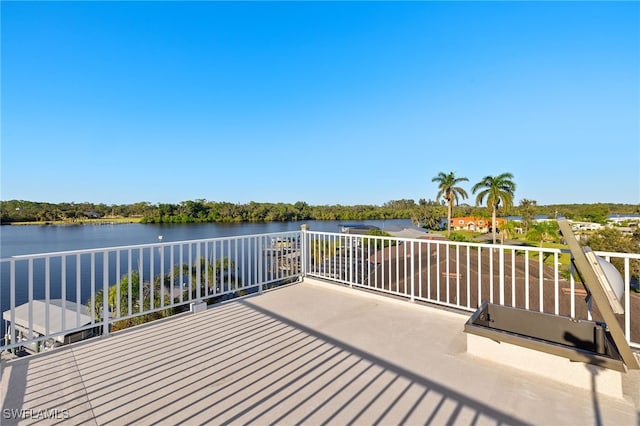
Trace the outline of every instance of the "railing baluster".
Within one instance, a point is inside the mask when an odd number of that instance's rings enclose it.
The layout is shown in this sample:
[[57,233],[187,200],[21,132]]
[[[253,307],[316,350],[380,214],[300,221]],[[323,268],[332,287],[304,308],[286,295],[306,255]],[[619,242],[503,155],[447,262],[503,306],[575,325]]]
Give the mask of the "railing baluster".
[[65,316],[66,308],[66,298],[67,300],[66,291],[66,256],[63,255],[61,258],[61,330],[66,330],[66,314]]
[[415,280],[414,282],[415,274],[415,255],[414,244],[415,243],[411,242],[411,253],[410,260],[411,258],[410,279],[410,287],[411,285],[410,299],[413,303],[415,300]]
[[28,329],[29,327],[28,333],[28,337],[30,341],[34,338],[33,333],[33,278],[34,280],[33,273],[33,260],[31,257],[28,261]]
[[155,269],[154,271],[155,261],[155,251],[153,247],[150,250],[149,261],[150,265],[149,269],[150,273],[149,284],[149,299],[150,297],[149,309],[153,309],[154,305],[154,277]]
[[[396,281],[396,286],[395,291],[399,293],[400,291],[399,287],[400,277],[400,268],[399,263],[400,259],[399,252],[399,245],[395,243],[395,261]],[[405,282],[405,287],[406,285],[406,280]],[[405,290],[405,295],[406,293],[406,288]]]
[[130,248],[128,251],[128,307],[128,311],[127,316],[132,315],[133,313],[133,307],[132,292],[133,294],[132,288],[133,290],[132,283],[132,251]]
[[539,311],[544,313],[544,282],[543,255],[542,250],[538,250],[539,266]]
[[10,263],[10,311],[11,335],[10,340],[12,345],[15,345],[17,340],[15,322],[15,312],[16,304],[15,297],[16,281],[15,260],[11,258]]
[[[220,268],[218,268],[217,250],[218,250],[216,242],[214,240],[212,251],[212,259],[214,279],[213,280],[214,294],[219,294],[218,288],[218,284],[222,285],[224,284],[220,284],[222,281],[222,275],[224,274],[223,265],[220,265]],[[221,252],[223,250],[222,243],[220,245]],[[220,275],[217,275],[219,271]],[[220,290],[223,291],[222,287]]]
[[201,253],[200,249],[200,245],[198,242],[196,245],[196,257],[195,261],[196,273],[196,284],[195,282],[196,290],[196,301],[200,301],[202,296],[201,291],[201,285],[202,279],[201,275],[202,271],[201,270],[200,253]]
[[419,242],[418,247],[418,260],[419,266],[418,264],[419,278],[418,282],[419,288],[419,298],[423,298],[423,290],[422,292],[423,284],[423,276],[422,272],[423,258],[423,244]]
[[[260,267],[259,268],[259,274],[258,279],[260,283],[264,282],[264,271],[263,273],[264,267],[264,256],[259,256],[258,262]],[[261,237],[260,240],[260,252],[263,253],[267,246],[265,242],[265,237]]]
[[[227,293],[230,289],[230,263],[228,258],[226,267],[225,264],[225,244],[221,242],[221,251],[219,260],[221,265],[220,269],[221,271],[221,293]],[[230,256],[230,240],[227,240],[227,256]],[[273,268],[271,268],[271,274],[273,273]],[[227,288],[225,290],[225,284]],[[226,282],[225,279],[225,274],[226,276]],[[272,279],[273,275],[271,275]]]
[[236,290],[237,290],[239,286],[239,282],[238,257],[238,244],[239,240],[235,238],[234,243],[234,285]]
[[[187,264],[189,269],[188,279],[189,297],[190,301],[194,299],[193,292],[194,286],[196,290],[195,293],[195,297],[197,301],[199,298],[199,285],[192,280],[194,280],[193,273],[194,260],[193,255],[193,243],[189,241],[188,248],[188,259]],[[196,268],[198,263],[196,262]]]
[[107,336],[109,333],[109,315],[110,317],[109,308],[109,258],[108,253],[106,250],[103,254],[103,294],[103,313],[102,317],[103,323],[103,336]]
[[456,301],[455,303],[459,305],[460,303],[460,252],[459,250],[460,246],[456,244],[456,273],[455,271],[456,277]]
[[451,299],[449,293],[449,289],[451,282],[451,270],[450,266],[451,262],[451,245],[447,243],[447,250],[444,256],[446,264],[445,265],[445,275],[444,280],[446,288],[446,297],[445,301],[448,303],[451,303]]
[[393,291],[392,288],[392,254],[391,256],[392,250],[391,241],[387,238],[385,238],[385,241],[387,241],[389,250],[388,251],[388,286],[389,291]]
[[[45,319],[45,334],[49,336],[50,330],[50,258],[48,255],[45,259]],[[78,276],[78,280],[80,279]],[[79,257],[79,255],[76,256]]]
[[163,307],[165,306],[165,272],[164,268],[165,252],[165,246],[159,246],[160,262],[159,280],[160,302],[160,306]]
[[[403,248],[403,254],[404,258],[403,267],[403,273],[404,291],[403,293],[406,297],[407,293],[407,273],[407,244],[402,244]],[[396,240],[396,245],[399,246],[398,242]]]
[[120,282],[121,264],[121,259],[120,261],[121,254],[118,249],[116,252],[116,274],[115,278],[116,282],[116,304],[115,311],[112,317],[116,318],[120,316],[121,308],[121,304],[120,300],[121,296]]
[[[81,280],[80,255],[76,255],[75,259],[76,265],[76,274],[75,278],[76,286],[76,324],[81,325],[81,307],[82,303],[81,298]],[[48,312],[46,315],[48,316]]]
[[138,265],[139,281],[138,285],[139,289],[138,312],[140,315],[144,310],[144,281],[143,283],[144,275],[144,255],[143,248],[140,248],[139,252]]
[[90,263],[90,289],[91,311],[92,323],[96,322],[97,318],[96,306],[95,281],[95,253],[89,253]]
[[245,245],[246,239],[242,238],[244,239],[241,239],[241,269],[240,267],[241,275],[240,283],[244,288],[247,284],[247,278],[245,275]]
[[466,302],[467,300],[466,306],[467,308],[471,308],[471,277],[470,254],[470,246],[466,244],[466,272],[467,270],[466,277]]
[[569,276],[570,282],[570,312],[571,318],[576,318],[575,305],[575,288],[574,267],[573,262],[570,262],[570,278]]
[[482,300],[482,250],[481,246],[478,246],[478,288],[477,303],[477,307],[480,307],[483,301]]
[[432,266],[431,257],[431,241],[427,241],[427,256],[426,254],[427,261],[427,299],[431,301],[431,270]]
[[516,307],[516,250],[512,248],[511,253],[511,276],[512,274],[511,287],[512,298],[511,305],[512,307]]
[[557,252],[554,252],[554,299],[555,303],[554,308],[555,315],[559,315],[559,276],[558,261],[559,261]]
[[529,250],[525,251],[525,309],[529,310],[530,306],[530,294],[529,272]]
[[504,274],[505,270],[504,263],[505,259],[504,254],[504,248],[505,247],[501,246],[498,251],[499,255],[499,293],[500,305],[505,305],[505,285]]
[[[179,282],[178,284],[180,288],[180,303],[184,303],[184,279],[183,275],[184,255],[183,244],[179,244],[179,278]],[[190,296],[187,298],[190,299]]]
[[446,248],[445,259],[446,263],[445,272],[446,293],[446,301],[447,303],[451,303],[450,298],[450,259],[451,245],[447,244]]
[[[441,301],[440,294],[441,273],[440,272],[440,253],[442,245],[438,243],[436,246],[437,250],[436,253],[436,299],[437,301]],[[445,247],[447,247],[446,245],[445,243]]]
[[[624,324],[625,334],[627,342],[631,343],[631,336],[630,321],[631,317],[630,306],[630,260],[627,256],[624,259],[624,281],[626,288],[625,300],[624,313]],[[640,313],[635,314],[640,316]]]
[[493,255],[496,247],[492,247],[489,251],[488,249],[489,255],[489,279],[490,299],[490,303],[494,303],[494,264]]

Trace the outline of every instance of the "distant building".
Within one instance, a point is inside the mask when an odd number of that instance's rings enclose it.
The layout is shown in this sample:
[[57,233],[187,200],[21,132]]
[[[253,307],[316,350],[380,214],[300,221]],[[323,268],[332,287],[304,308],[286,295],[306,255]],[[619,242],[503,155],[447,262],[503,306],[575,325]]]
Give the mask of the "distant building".
[[640,222],[640,214],[613,214],[608,216],[607,221],[611,223],[614,223],[619,224],[625,222],[629,222],[636,223]]
[[[466,217],[457,217],[451,219],[451,226],[453,230],[463,230],[484,233],[490,232],[492,230],[491,223],[491,218],[478,217],[472,216],[468,216]],[[503,218],[496,218],[496,224],[499,230],[505,223],[506,225],[507,220]]]
[[587,231],[595,231],[603,228],[603,225],[598,223],[590,222],[572,222],[572,229],[574,232]]

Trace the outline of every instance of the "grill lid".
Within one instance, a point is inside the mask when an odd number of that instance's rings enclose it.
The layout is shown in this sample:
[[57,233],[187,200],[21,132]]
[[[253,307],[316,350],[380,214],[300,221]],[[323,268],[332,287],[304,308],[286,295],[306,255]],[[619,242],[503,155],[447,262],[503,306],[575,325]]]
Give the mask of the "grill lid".
[[615,315],[625,313],[620,301],[624,292],[625,284],[617,270],[610,263],[599,257],[589,248],[582,248],[575,237],[569,224],[565,219],[558,219],[560,231],[568,246],[571,253],[573,263],[589,295],[596,304],[607,326],[616,346],[628,369],[640,369],[640,365],[633,353],[626,339],[623,331]]

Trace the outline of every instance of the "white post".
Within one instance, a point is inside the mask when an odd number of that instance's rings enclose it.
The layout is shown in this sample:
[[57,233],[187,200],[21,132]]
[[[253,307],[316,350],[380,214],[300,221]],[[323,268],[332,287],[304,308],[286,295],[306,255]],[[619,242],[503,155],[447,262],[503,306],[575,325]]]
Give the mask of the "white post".
[[303,224],[301,227],[301,265],[302,269],[301,274],[302,275],[301,279],[303,280],[307,273],[308,264],[307,263],[310,258],[310,254],[308,244],[308,239],[307,241],[308,236],[307,232],[309,228],[307,224]]
[[[105,251],[103,253],[103,336],[109,336],[109,319],[110,315],[109,308],[109,287],[108,282],[109,276],[108,253],[109,252]],[[62,284],[65,285],[65,283]]]

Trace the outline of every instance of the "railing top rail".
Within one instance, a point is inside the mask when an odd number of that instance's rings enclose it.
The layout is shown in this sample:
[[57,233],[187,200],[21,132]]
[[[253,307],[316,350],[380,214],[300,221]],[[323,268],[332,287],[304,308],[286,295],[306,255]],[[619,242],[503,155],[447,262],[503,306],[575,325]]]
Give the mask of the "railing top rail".
[[217,241],[226,240],[237,240],[261,237],[272,237],[290,234],[300,234],[301,230],[290,230],[270,233],[252,234],[235,236],[217,237],[201,239],[166,242],[148,243],[136,245],[115,246],[99,248],[81,249],[53,252],[38,253],[12,256],[8,258],[1,258],[0,262],[9,262],[12,260],[27,260],[31,258],[51,257],[55,256],[100,253],[107,251],[115,251],[129,249],[168,247],[184,244],[190,244]]
[[630,253],[618,252],[596,251],[594,249],[594,253],[599,256],[623,257],[627,257],[631,259],[639,259],[640,261],[640,253]]
[[569,250],[567,249],[529,246],[517,245],[494,245],[490,243],[465,242],[435,239],[415,238],[408,237],[384,236],[360,234],[353,234],[319,231],[306,231],[310,234],[319,235],[337,235],[356,238],[364,238],[378,240],[394,240],[406,242],[417,242],[422,244],[451,245],[487,248],[492,248],[512,250],[517,250],[540,251],[554,253],[569,252]]

